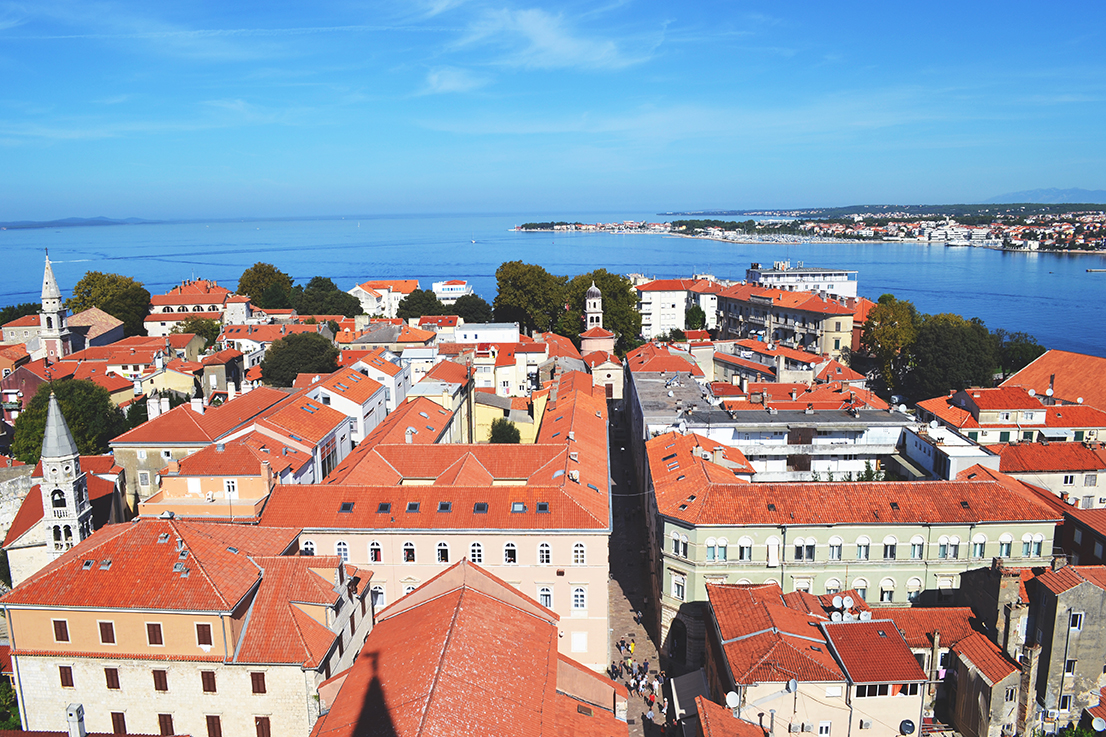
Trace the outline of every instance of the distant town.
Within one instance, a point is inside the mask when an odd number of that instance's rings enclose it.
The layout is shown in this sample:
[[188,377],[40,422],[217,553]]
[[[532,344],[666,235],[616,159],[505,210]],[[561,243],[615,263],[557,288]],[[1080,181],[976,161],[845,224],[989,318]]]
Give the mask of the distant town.
[[[739,281],[704,273],[671,280],[605,270],[563,276],[517,260],[499,265],[491,304],[464,280],[364,279],[342,285],[319,275],[300,285],[273,263],[256,263],[230,289],[201,277],[155,295],[126,275],[91,271],[64,292],[46,256],[40,302],[4,307],[0,338],[0,529],[3,533],[0,651],[0,728],[76,736],[100,733],[343,737],[489,733],[557,735],[779,737],[784,734],[1000,737],[1106,730],[1106,493],[1106,358],[1048,349],[1032,338],[951,314],[929,315],[888,293],[873,303],[858,291],[865,276],[844,264],[751,263]],[[1101,245],[1102,212],[981,225],[942,220],[785,221],[779,237],[910,238],[945,245]],[[522,230],[648,232],[729,239],[776,226],[770,221],[529,223]]]

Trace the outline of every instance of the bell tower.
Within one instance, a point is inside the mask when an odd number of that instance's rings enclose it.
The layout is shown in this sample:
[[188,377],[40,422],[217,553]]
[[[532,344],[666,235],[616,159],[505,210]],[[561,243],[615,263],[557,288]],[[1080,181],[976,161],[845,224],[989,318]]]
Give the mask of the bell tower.
[[591,287],[587,290],[585,304],[585,321],[586,329],[596,328],[603,328],[602,294],[593,281]]
[[67,325],[67,311],[62,302],[61,293],[53,273],[48,254],[46,256],[42,294],[42,306],[40,312],[40,340],[48,363],[54,363],[70,353],[70,332]]
[[91,535],[93,531],[92,509],[89,501],[86,474],[81,471],[79,453],[55,396],[50,394],[41,458],[43,475],[40,485],[43,509],[43,522],[48,552],[53,560],[70,548]]

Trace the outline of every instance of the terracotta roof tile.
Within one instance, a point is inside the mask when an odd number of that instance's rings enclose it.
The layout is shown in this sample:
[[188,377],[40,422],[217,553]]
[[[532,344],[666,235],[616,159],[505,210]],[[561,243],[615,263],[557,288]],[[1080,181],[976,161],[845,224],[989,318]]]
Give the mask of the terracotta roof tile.
[[882,607],[873,610],[872,620],[892,620],[903,635],[910,648],[927,648],[933,645],[932,635],[936,632],[940,633],[941,647],[949,647],[975,633],[973,626],[978,624],[971,609],[966,607]]
[[1029,473],[1046,472],[1106,470],[1106,461],[1093,451],[1081,443],[1067,442],[1044,443],[1020,443],[1016,445],[1006,445],[999,449],[1000,459],[1000,471],[1004,473]]
[[841,661],[852,683],[891,683],[900,684],[927,680],[926,674],[922,670],[896,626],[889,626],[886,621],[873,619],[869,621],[831,622],[822,625],[827,637]]
[[217,407],[208,407],[202,415],[196,412],[188,405],[181,405],[119,436],[112,441],[112,445],[125,443],[142,444],[206,443],[212,442],[260,416],[265,411],[288,399],[288,394],[266,387],[255,389]]
[[702,696],[696,696],[695,701],[699,721],[704,737],[769,737],[768,732],[757,724],[734,718],[732,710],[708,700]]
[[1036,577],[1036,581],[1047,588],[1055,594],[1059,594],[1084,583],[1088,583],[1106,591],[1106,566],[1082,566],[1068,565],[1055,570],[1050,570]]
[[1101,380],[1106,373],[1106,357],[1102,357],[1057,350],[1050,350],[1003,382],[1002,387],[1018,386],[1028,389],[1033,388],[1038,395],[1044,395],[1051,383],[1055,396],[1069,402],[1074,402],[1082,396],[1086,405],[1106,410],[1106,384]]
[[952,650],[962,659],[973,665],[990,685],[994,686],[1007,677],[1019,671],[1019,667],[1007,658],[998,647],[982,634],[974,633],[953,645]]

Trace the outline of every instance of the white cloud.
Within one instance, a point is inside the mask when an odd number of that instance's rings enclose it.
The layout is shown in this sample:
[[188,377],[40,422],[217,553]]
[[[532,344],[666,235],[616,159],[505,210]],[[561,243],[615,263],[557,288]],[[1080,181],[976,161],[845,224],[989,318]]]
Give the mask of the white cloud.
[[419,94],[435,94],[468,92],[484,86],[490,81],[487,77],[476,75],[465,69],[454,67],[439,67],[428,72],[425,87]]

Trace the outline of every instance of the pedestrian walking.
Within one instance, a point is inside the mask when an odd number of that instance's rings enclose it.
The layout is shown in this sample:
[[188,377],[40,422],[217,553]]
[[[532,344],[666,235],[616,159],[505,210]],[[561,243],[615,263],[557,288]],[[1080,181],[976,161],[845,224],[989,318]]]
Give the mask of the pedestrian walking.
[[632,637],[629,646],[631,655],[635,654],[636,643],[635,641]]
[[652,708],[651,708],[647,711],[646,716],[646,717],[650,722],[654,721],[655,717]]

